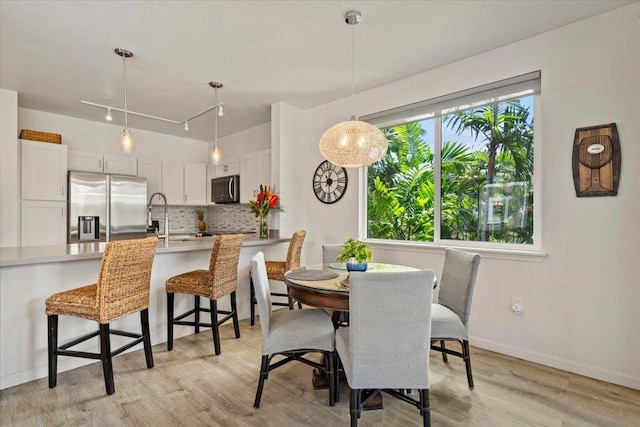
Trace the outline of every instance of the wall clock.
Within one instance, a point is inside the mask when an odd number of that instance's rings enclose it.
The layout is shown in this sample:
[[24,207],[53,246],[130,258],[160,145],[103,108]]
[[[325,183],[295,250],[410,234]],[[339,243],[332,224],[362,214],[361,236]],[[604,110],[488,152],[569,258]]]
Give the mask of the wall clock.
[[347,172],[345,168],[335,165],[325,160],[317,168],[313,177],[313,191],[317,198],[323,203],[330,204],[334,203],[340,200],[346,191],[348,180]]

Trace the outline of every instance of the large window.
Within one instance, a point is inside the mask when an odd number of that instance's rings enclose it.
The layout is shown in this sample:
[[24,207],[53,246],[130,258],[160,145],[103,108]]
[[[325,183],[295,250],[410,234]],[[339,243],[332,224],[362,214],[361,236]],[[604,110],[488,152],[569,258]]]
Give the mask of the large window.
[[460,245],[476,245],[533,247],[538,244],[534,235],[536,219],[534,189],[534,102],[540,87],[540,73],[536,72],[435,99],[362,118],[380,127],[387,136],[390,148],[384,158],[368,168],[366,174],[366,234],[369,239],[428,242],[451,244],[454,240]]

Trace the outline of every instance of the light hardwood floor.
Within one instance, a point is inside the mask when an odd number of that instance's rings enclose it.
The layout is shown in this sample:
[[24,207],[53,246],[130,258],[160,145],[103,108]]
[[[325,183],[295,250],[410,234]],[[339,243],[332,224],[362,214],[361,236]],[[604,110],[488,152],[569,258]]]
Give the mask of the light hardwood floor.
[[[272,372],[266,381],[260,409],[253,408],[259,370],[261,334],[259,326],[251,327],[246,320],[241,322],[242,338],[235,340],[231,326],[221,327],[222,354],[215,357],[210,330],[175,340],[173,352],[166,352],[166,343],[154,346],[155,367],[147,370],[142,350],[118,356],[114,360],[116,394],[109,396],[105,394],[101,365],[97,363],[58,374],[58,387],[49,389],[45,378],[0,391],[0,426],[87,426],[177,426],[349,426],[349,392],[345,381],[341,386],[341,401],[334,407],[328,407],[328,390],[313,390],[311,383],[311,367],[298,363],[291,363]],[[430,371],[433,426],[640,426],[640,391],[629,389],[472,347],[471,351],[475,386],[474,391],[468,388],[462,359],[449,356],[449,365],[444,364],[439,354],[432,351]],[[384,410],[364,411],[359,426],[401,426],[422,425],[417,408],[384,394]]]

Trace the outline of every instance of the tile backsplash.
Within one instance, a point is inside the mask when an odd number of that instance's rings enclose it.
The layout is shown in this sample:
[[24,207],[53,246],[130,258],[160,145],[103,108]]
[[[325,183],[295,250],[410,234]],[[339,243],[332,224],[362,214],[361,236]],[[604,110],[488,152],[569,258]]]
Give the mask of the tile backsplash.
[[[207,231],[229,231],[258,232],[258,226],[255,215],[252,213],[248,204],[222,204],[202,207],[192,206],[168,206],[169,223],[171,231],[178,230],[181,232],[189,233],[198,231],[198,222],[196,209],[203,209],[205,213],[204,219],[207,224]],[[152,219],[160,221],[161,232],[163,232],[164,208],[161,206],[154,205],[152,209]]]

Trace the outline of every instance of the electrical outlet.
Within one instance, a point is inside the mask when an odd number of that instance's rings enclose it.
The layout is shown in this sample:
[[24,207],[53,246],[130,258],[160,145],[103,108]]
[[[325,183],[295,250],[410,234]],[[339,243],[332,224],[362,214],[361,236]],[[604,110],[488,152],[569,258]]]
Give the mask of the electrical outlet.
[[512,296],[511,303],[511,308],[514,314],[520,314],[523,310],[523,299],[522,297]]

